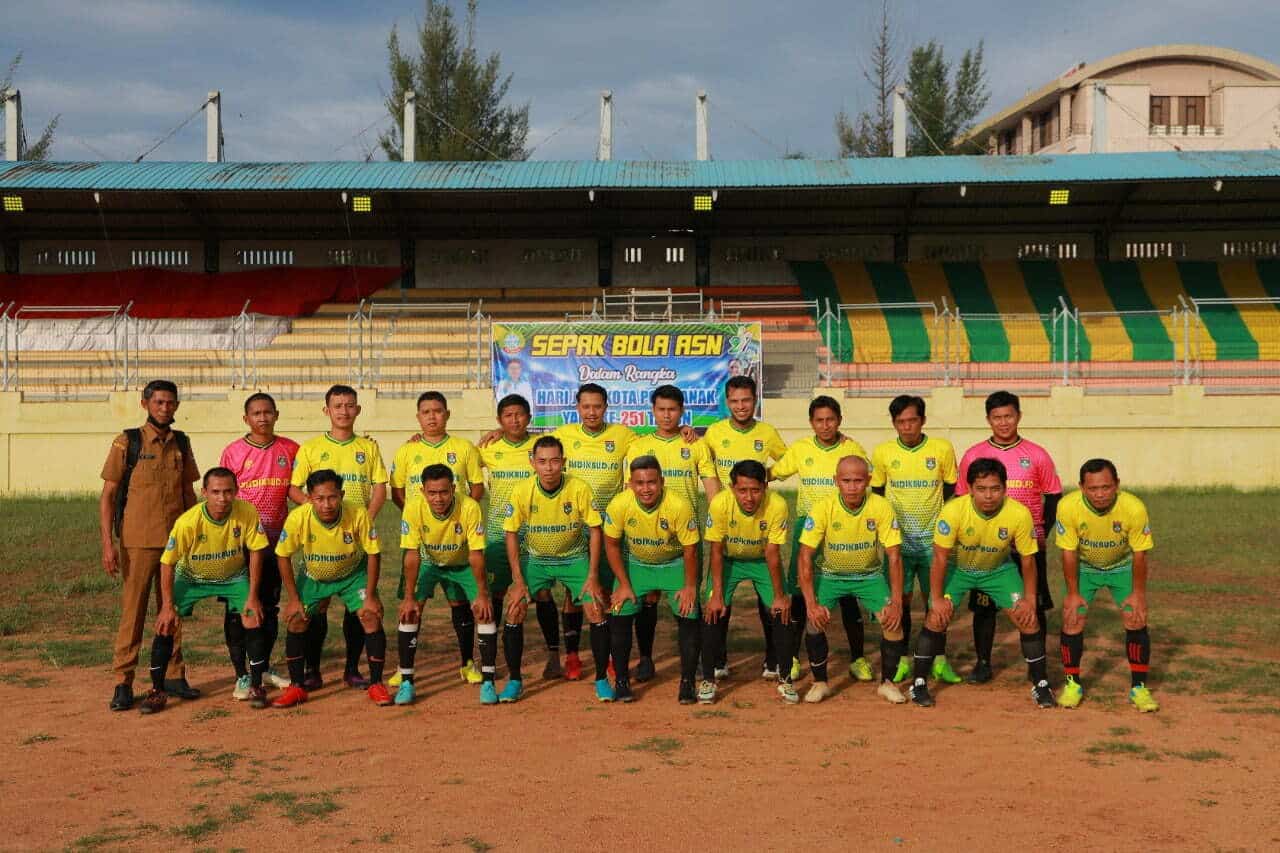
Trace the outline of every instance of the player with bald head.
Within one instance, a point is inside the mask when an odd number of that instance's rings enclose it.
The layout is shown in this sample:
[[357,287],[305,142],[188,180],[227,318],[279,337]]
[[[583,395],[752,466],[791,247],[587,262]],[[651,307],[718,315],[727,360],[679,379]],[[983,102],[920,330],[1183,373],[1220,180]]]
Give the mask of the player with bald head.
[[[827,676],[829,648],[826,633],[833,607],[844,606],[849,599],[873,612],[883,627],[881,680],[877,693],[894,705],[907,701],[892,680],[905,649],[901,624],[903,572],[900,550],[902,539],[894,510],[887,499],[869,491],[871,469],[864,457],[853,455],[840,459],[835,470],[836,494],[822,499],[812,506],[805,520],[799,542],[798,577],[808,616],[805,638],[814,683],[804,698],[809,703],[820,702],[832,693]],[[889,568],[887,577],[881,570],[881,548]],[[815,571],[815,555],[821,552],[821,568]]]

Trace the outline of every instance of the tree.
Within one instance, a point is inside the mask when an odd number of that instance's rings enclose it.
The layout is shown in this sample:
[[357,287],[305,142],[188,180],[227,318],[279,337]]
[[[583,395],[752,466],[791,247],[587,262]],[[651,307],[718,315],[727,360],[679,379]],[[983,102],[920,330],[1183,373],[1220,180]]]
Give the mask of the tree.
[[836,115],[835,126],[841,158],[852,157],[887,157],[892,155],[892,94],[898,83],[898,63],[895,31],[891,19],[888,0],[882,0],[880,25],[871,49],[869,62],[862,68],[862,73],[871,90],[873,102],[871,110],[864,110],[853,120],[842,110]]
[[[26,142],[25,131],[22,133],[20,141],[22,159],[29,161],[46,160],[50,153],[55,131],[60,119],[60,115],[56,115],[46,126],[33,144]],[[0,80],[0,92],[4,92],[14,88],[14,80],[24,56],[19,52],[10,62],[3,76]],[[3,139],[0,139],[0,159],[6,154]]]
[[417,49],[414,55],[403,51],[397,28],[393,27],[388,40],[391,89],[385,103],[392,120],[390,128],[379,135],[379,142],[388,159],[402,160],[402,128],[404,93],[410,89],[416,93],[415,160],[524,160],[530,107],[504,105],[513,75],[502,75],[500,57],[496,52],[483,59],[479,56],[475,41],[477,0],[468,0],[464,34],[460,34],[453,8],[446,2],[427,0],[425,20],[417,27]]
[[909,156],[926,156],[940,154],[982,153],[982,145],[974,140],[964,144],[956,143],[960,136],[971,127],[990,99],[984,66],[984,44],[980,41],[977,47],[964,52],[953,77],[942,46],[932,40],[912,50],[906,76],[908,116],[911,123],[907,152]]

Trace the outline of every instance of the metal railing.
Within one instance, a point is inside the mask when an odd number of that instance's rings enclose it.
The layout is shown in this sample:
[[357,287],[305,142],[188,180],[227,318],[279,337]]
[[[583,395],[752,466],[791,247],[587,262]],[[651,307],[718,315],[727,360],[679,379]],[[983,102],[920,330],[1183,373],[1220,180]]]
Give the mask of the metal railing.
[[425,387],[433,381],[455,382],[467,387],[481,387],[488,382],[489,318],[483,312],[483,302],[429,303],[388,303],[363,300],[347,318],[347,372],[354,387],[376,387],[391,396],[415,393],[414,388]]

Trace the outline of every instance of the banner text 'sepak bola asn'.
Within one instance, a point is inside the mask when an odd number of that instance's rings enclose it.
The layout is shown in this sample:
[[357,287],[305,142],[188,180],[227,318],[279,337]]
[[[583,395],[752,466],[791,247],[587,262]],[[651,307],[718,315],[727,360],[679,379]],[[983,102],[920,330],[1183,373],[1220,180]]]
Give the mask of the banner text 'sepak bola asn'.
[[725,382],[734,375],[750,375],[760,385],[762,378],[761,326],[759,322],[671,322],[589,322],[493,323],[492,374],[495,401],[511,393],[523,395],[532,405],[532,427],[550,429],[578,420],[574,399],[578,386],[592,381],[604,387],[609,394],[607,420],[646,432],[653,429],[650,395],[654,388],[668,383],[679,387],[685,395],[685,423],[702,428],[728,415],[723,392]]

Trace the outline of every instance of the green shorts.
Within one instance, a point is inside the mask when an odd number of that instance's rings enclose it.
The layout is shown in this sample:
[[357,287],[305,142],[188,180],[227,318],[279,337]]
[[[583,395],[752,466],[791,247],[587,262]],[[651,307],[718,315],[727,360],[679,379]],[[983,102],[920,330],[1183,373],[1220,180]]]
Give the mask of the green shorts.
[[[639,600],[651,592],[666,592],[672,613],[677,617],[681,617],[679,604],[676,595],[685,585],[683,556],[667,563],[659,564],[651,564],[628,558],[627,569],[633,591]],[[627,602],[617,608],[614,612],[623,616],[633,615],[639,612],[638,602]],[[698,618],[698,609],[695,605],[695,610],[688,618]],[[616,579],[612,588],[617,589]]]
[[[470,565],[458,566],[439,566],[428,563],[420,564],[415,596],[419,602],[434,597],[435,587],[440,587],[446,599],[450,601],[474,601],[478,595],[478,590]],[[403,575],[398,595],[403,596]]]
[[[1082,565],[1079,572],[1079,591],[1086,604],[1091,604],[1098,590],[1104,587],[1110,589],[1112,597],[1117,605],[1121,605],[1133,590],[1132,564],[1128,562],[1108,570],[1095,570]],[[1085,612],[1083,607],[1080,612]]]
[[347,577],[330,581],[315,580],[303,571],[297,579],[298,594],[305,611],[309,615],[314,613],[318,605],[329,600],[333,596],[339,597],[348,611],[355,612],[362,607],[366,597],[366,590],[368,582],[367,561],[363,560]]
[[[903,595],[907,596],[913,594],[917,581],[924,598],[927,610],[930,602],[930,589],[932,554],[916,554],[901,552],[901,558],[903,566]],[[889,578],[889,569],[887,556],[883,561],[882,566],[883,576],[887,582]]]
[[[723,557],[723,567],[724,604],[731,605],[737,586],[743,582],[751,582],[758,596],[768,607],[775,597],[767,563],[763,560],[754,560]],[[704,599],[709,599],[712,593],[711,582],[711,572],[708,570],[705,584]],[[784,580],[784,593],[789,594],[796,591],[786,585]]]
[[878,613],[887,605],[891,596],[891,588],[884,575],[879,572],[872,571],[864,574],[842,574],[815,572],[814,577],[815,596],[818,604],[829,609],[836,608],[840,599],[853,595],[872,614]]
[[[524,576],[531,598],[543,590],[551,590],[557,582],[565,586],[572,601],[576,604],[593,600],[588,596],[583,595],[582,591],[589,573],[589,557],[585,554],[577,557],[565,558],[542,558],[531,554],[522,558]],[[612,572],[608,576],[609,589],[612,585]],[[604,574],[602,570],[601,584],[605,583]]]
[[957,604],[965,594],[972,590],[987,594],[998,608],[1006,610],[1010,609],[1023,597],[1024,589],[1023,579],[1018,569],[1011,563],[1006,563],[988,572],[971,572],[957,569],[950,572],[945,583],[945,595],[953,601],[953,605]]
[[242,613],[249,593],[249,576],[246,572],[225,581],[212,582],[199,580],[181,572],[175,572],[174,587],[174,605],[180,617],[190,616],[196,603],[202,600],[212,598],[220,598],[225,601],[229,612]]
[[485,567],[490,594],[494,596],[502,596],[511,584],[512,578],[510,564],[507,554],[505,540],[487,542],[484,551]]

